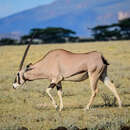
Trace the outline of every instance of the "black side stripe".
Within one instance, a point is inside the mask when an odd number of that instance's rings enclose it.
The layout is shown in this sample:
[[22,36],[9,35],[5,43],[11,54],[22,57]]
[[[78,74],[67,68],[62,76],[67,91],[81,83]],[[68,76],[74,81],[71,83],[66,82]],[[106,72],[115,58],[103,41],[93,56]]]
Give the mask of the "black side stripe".
[[78,72],[77,72],[69,76],[69,77],[74,76],[78,74],[80,74],[88,71],[80,71]]

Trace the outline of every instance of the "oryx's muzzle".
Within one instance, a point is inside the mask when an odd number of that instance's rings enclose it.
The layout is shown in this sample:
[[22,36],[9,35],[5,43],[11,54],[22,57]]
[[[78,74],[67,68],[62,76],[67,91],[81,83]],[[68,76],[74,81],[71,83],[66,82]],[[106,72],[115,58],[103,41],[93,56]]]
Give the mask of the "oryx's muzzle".
[[13,83],[13,88],[15,89],[19,87],[20,85],[17,83]]
[[25,82],[25,78],[24,80],[22,74],[23,76],[23,72],[21,71],[19,72],[18,72],[16,77],[13,83],[13,88],[15,89],[24,84]]

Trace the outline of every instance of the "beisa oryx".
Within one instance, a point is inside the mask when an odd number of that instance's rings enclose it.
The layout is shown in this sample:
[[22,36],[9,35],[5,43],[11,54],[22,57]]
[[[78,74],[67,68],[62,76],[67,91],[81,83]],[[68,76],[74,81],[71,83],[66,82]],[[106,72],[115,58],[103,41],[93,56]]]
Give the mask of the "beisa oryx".
[[29,44],[26,49],[19,68],[17,75],[13,84],[13,88],[17,88],[18,86],[23,85],[26,81],[30,81],[40,79],[49,79],[50,81],[50,85],[47,89],[46,91],[50,98],[55,108],[57,108],[57,105],[55,101],[50,92],[50,90],[51,90],[55,87],[57,88],[57,92],[60,99],[60,103],[59,110],[60,112],[63,108],[62,93],[62,86],[61,82],[64,81],[70,81],[79,82],[89,78],[92,92],[88,105],[85,108],[85,110],[90,108],[90,106],[92,103],[98,91],[97,84],[99,80],[103,82],[113,93],[117,100],[120,108],[122,106],[120,98],[113,83],[110,80],[107,75],[107,68],[109,64],[106,59],[105,59],[101,53],[94,51],[86,53],[74,53],[62,49],[58,49],[50,51],[40,60],[33,64],[26,65],[26,69],[22,67],[26,56],[30,46],[30,44]]

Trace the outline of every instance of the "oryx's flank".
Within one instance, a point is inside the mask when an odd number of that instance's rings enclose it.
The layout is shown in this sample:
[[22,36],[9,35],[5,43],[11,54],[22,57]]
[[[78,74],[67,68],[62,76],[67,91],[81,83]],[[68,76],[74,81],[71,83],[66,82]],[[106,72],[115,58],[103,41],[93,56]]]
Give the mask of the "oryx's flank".
[[89,78],[91,87],[92,93],[90,100],[88,104],[85,108],[85,110],[90,108],[90,106],[92,103],[98,91],[97,84],[100,79],[112,92],[117,99],[120,108],[121,106],[121,101],[119,96],[114,85],[110,80],[107,75],[107,68],[109,64],[106,59],[105,59],[101,53],[95,51],[86,53],[74,53],[62,49],[58,49],[50,51],[40,60],[33,64],[28,64],[24,70],[22,67],[30,45],[28,45],[26,50],[25,52],[19,68],[19,72],[18,72],[14,82],[13,84],[13,88],[17,88],[18,86],[23,85],[26,81],[30,81],[40,79],[49,79],[50,81],[50,85],[47,89],[46,91],[52,101],[52,103],[56,109],[57,107],[56,103],[50,92],[50,90],[52,90],[55,86],[57,89],[58,95],[60,99],[60,106],[59,108],[60,112],[63,108],[62,93],[62,86],[61,82],[64,81],[70,81],[79,82]]

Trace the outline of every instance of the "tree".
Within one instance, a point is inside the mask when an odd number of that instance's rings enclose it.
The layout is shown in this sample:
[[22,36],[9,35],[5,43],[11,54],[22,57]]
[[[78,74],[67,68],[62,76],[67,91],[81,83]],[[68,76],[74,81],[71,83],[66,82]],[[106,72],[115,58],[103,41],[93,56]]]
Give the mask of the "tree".
[[0,41],[0,45],[14,45],[18,44],[17,40],[9,38],[2,38]]
[[130,39],[130,18],[128,18],[126,19],[120,20],[118,25],[120,28],[120,29],[122,36],[123,39]]
[[95,37],[95,40],[103,41],[108,40],[114,40],[121,39],[121,36],[119,28],[112,25],[107,25],[103,26],[97,26],[93,28],[92,28],[94,39]]
[[55,43],[65,42],[67,38],[68,39],[74,37],[73,35],[76,34],[74,31],[67,29],[55,27],[49,27],[44,29],[38,28],[31,29],[30,33],[28,34],[30,35],[24,35],[21,39],[22,42],[27,43],[29,39],[33,37],[35,39],[39,39],[43,41],[45,43],[52,43],[57,42]]
[[108,32],[108,30],[106,30],[110,27],[106,25],[104,26],[97,26],[91,29],[93,33],[92,34],[96,40],[100,41],[105,40],[106,40],[106,35]]
[[115,40],[126,39],[130,39],[130,18],[129,18],[122,20],[118,21],[118,23],[113,24],[109,25],[105,25],[97,26],[91,29],[92,30],[92,34],[95,40]]

